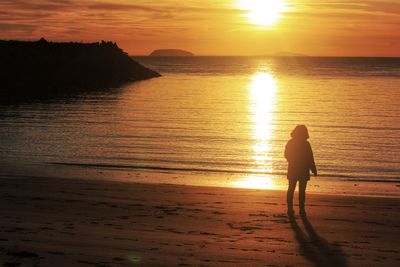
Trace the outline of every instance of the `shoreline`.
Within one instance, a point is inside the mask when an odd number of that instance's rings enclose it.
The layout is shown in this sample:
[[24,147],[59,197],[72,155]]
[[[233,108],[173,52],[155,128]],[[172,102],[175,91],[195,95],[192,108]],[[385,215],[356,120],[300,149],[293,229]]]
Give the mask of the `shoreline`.
[[[194,173],[190,174],[173,172],[167,173],[137,170],[129,172],[103,169],[87,169],[83,172],[60,172],[65,175],[59,176],[55,176],[55,171],[50,169],[47,176],[41,174],[37,175],[0,174],[0,179],[6,178],[25,179],[64,179],[115,182],[122,182],[130,184],[157,185],[170,185],[196,187],[213,188],[244,189],[267,191],[287,191],[287,182],[286,177],[261,175],[257,176],[247,176],[257,178],[257,184],[253,185],[247,185],[239,182],[246,179],[246,175],[211,175],[207,173]],[[331,179],[318,176],[316,177],[312,176],[307,187],[307,194],[315,194],[335,196],[351,196],[393,198],[400,198],[400,181],[383,182],[379,181]],[[265,180],[265,184],[258,183]],[[217,178],[212,180],[213,176]]]
[[307,195],[307,218],[300,216],[296,205],[294,216],[286,213],[285,191],[243,189],[133,183],[110,181],[44,178],[2,178],[0,182],[0,205],[3,211],[0,227],[0,262],[24,266],[128,266],[136,265],[141,266],[263,266],[267,264],[277,266],[367,266],[375,263],[384,266],[398,266],[400,249],[397,238],[400,233],[400,201],[396,198],[385,198],[312,194]]

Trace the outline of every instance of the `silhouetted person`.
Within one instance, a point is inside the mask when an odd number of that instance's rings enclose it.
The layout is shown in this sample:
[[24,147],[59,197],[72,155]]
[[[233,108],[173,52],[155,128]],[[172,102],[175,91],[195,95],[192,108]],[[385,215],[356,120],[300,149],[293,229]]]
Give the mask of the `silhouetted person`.
[[305,213],[305,194],[307,183],[310,178],[310,169],[316,177],[317,171],[311,146],[307,140],[309,137],[308,131],[305,125],[298,125],[291,133],[291,139],[287,143],[285,149],[285,157],[288,162],[288,170],[287,175],[288,183],[287,199],[288,211],[293,211],[293,197],[297,182],[299,182],[299,203],[300,213]]

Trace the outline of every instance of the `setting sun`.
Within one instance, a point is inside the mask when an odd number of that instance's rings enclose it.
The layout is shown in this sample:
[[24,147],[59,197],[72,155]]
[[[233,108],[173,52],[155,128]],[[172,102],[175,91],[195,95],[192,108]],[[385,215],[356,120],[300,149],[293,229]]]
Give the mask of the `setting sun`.
[[283,12],[287,11],[288,9],[286,1],[282,0],[271,0],[267,1],[261,0],[240,0],[237,5],[241,9],[248,11],[247,15],[249,22],[256,25],[265,27],[270,26],[276,24],[278,20],[281,16]]

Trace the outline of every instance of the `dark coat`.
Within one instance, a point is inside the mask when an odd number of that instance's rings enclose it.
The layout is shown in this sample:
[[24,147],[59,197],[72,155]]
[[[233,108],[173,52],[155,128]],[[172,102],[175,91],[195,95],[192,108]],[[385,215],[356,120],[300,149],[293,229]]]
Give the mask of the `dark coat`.
[[288,167],[287,178],[291,180],[310,180],[310,170],[315,174],[317,172],[312,150],[310,143],[305,139],[295,138],[291,138],[287,143],[285,149],[285,157],[288,162]]

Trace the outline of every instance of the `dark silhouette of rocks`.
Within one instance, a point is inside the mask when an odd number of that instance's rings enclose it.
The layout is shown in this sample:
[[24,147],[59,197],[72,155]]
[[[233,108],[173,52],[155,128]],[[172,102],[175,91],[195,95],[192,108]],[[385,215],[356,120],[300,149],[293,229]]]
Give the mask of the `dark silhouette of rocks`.
[[149,55],[152,56],[194,56],[194,54],[188,51],[183,50],[179,49],[157,49],[159,50],[155,50]]
[[48,42],[43,38],[38,41],[31,42],[19,41],[0,41],[0,95],[8,97],[39,97],[61,93],[79,92],[89,90],[102,90],[107,88],[118,87],[127,82],[147,79],[160,76],[160,74],[143,66],[132,59],[115,43],[102,41],[97,43],[78,43],[74,42],[62,43]]

